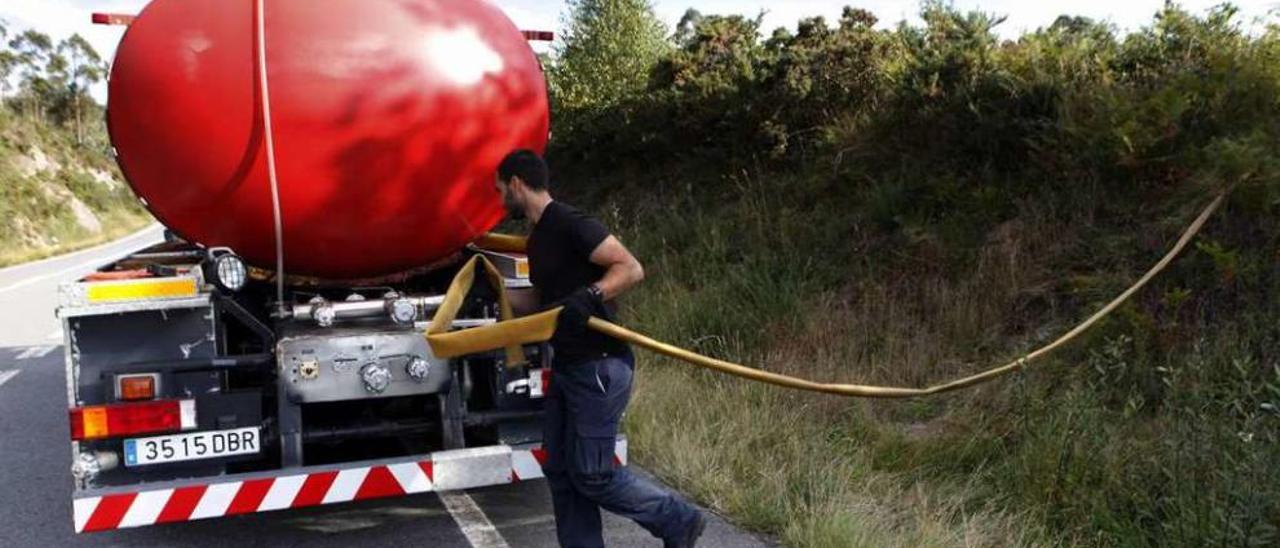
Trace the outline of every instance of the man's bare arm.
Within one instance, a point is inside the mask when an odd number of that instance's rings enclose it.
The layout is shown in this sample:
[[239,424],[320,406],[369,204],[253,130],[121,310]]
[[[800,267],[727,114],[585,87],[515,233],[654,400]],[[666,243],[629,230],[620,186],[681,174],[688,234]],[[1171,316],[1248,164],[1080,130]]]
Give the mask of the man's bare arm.
[[605,302],[611,300],[625,293],[643,280],[645,275],[642,265],[616,237],[610,235],[592,252],[590,259],[592,263],[607,268],[603,278],[597,282],[597,286],[602,290]]

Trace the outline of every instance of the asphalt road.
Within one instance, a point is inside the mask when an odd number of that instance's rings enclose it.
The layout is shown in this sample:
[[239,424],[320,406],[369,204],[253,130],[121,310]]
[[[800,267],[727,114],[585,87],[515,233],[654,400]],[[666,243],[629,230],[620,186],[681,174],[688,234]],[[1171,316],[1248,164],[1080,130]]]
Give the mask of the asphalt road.
[[163,226],[156,224],[122,239],[79,252],[16,266],[0,269],[0,347],[61,345],[62,337],[61,329],[54,313],[58,302],[57,289],[61,283],[74,280],[119,256],[163,240]]
[[[57,287],[130,250],[160,240],[161,228],[154,226],[125,239],[76,254],[0,270],[0,546],[238,546],[330,546],[549,547],[557,545],[547,486],[543,480],[469,491],[464,494],[428,494],[376,501],[335,505],[83,535],[72,533],[70,461],[61,329],[53,315],[57,302]],[[749,547],[770,545],[709,514],[709,524],[700,547]],[[660,542],[629,521],[606,514],[606,543],[618,547],[662,546]]]

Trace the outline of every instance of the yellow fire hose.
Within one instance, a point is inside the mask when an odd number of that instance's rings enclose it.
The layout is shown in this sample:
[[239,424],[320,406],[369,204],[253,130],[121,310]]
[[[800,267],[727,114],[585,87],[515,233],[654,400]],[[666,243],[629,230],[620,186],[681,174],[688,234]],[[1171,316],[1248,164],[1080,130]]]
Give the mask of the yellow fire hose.
[[[438,358],[449,358],[506,348],[508,364],[514,365],[526,362],[520,345],[548,341],[555,330],[560,308],[521,318],[513,318],[501,274],[483,256],[475,256],[457,275],[427,331],[426,339]],[[599,318],[590,318],[588,326],[594,330],[657,353],[695,365],[751,380],[784,387],[851,397],[874,398],[908,398],[932,395],[974,386],[1023,369],[1080,336],[1127,301],[1161,273],[1178,257],[1225,201],[1229,191],[1216,197],[1186,230],[1170,251],[1132,286],[1089,318],[1053,342],[1003,366],[950,382],[923,388],[890,387],[821,383],[765,371],[708,357],[655,340]],[[485,266],[488,279],[499,295],[502,320],[488,326],[447,333],[474,281],[477,264]],[[524,238],[502,235],[488,235],[476,244],[482,248],[510,252],[524,251]]]

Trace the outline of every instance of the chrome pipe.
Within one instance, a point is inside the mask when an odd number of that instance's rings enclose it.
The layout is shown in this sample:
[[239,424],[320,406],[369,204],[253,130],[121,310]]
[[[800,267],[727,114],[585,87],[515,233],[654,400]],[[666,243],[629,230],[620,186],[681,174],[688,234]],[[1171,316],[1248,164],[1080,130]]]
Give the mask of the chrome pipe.
[[[303,321],[316,319],[315,314],[316,309],[322,307],[328,307],[332,309],[334,320],[388,316],[388,306],[397,299],[371,299],[371,300],[348,302],[328,302],[317,304],[293,304],[289,317],[294,320]],[[438,308],[444,302],[444,296],[411,296],[407,298],[419,312],[419,317],[423,317]]]

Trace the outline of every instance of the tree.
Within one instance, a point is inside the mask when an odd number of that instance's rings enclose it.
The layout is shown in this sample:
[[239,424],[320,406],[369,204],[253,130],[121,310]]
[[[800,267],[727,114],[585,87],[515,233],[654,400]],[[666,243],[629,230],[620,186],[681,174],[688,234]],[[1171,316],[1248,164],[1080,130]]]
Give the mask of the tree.
[[19,34],[8,42],[14,56],[14,65],[19,69],[22,82],[20,86],[27,115],[32,118],[41,116],[44,99],[50,95],[51,87],[47,72],[53,53],[53,44],[48,35],[30,29]]
[[878,20],[866,10],[845,8],[837,26],[830,26],[823,17],[806,18],[799,22],[796,33],[777,32],[765,45],[774,53],[762,69],[764,104],[771,105],[769,117],[762,125],[770,137],[771,155],[778,156],[793,151],[803,154],[808,150],[830,144],[836,127],[875,105],[884,87],[883,64],[896,40],[873,28]]
[[759,28],[762,23],[762,15],[751,19],[739,15],[723,16],[693,16],[682,27],[677,45],[679,49],[659,62],[653,73],[653,83],[656,88],[673,88],[686,92],[705,96],[740,87],[755,78],[755,67],[765,49],[759,40]]
[[693,37],[696,28],[704,18],[701,12],[693,8],[688,8],[678,24],[674,33],[672,39],[676,44],[681,44],[685,43]]
[[75,34],[58,44],[57,55],[65,60],[65,73],[66,91],[69,96],[76,137],[78,144],[83,144],[83,116],[84,106],[90,86],[101,81],[107,73],[107,65],[95,49],[80,34]]
[[642,93],[647,86],[650,68],[670,49],[664,24],[657,18],[649,0],[569,0],[563,42],[556,48],[557,62],[550,72],[553,98],[560,112],[605,108]]
[[710,15],[687,18],[679,33],[675,51],[661,59],[652,72],[650,94],[663,105],[663,126],[656,129],[658,136],[669,144],[669,150],[676,154],[695,150],[728,155],[756,148],[754,127],[757,114],[772,107],[757,101],[757,67],[766,61],[766,52],[759,39],[760,17],[752,19],[738,15],[727,16]]
[[[15,54],[7,48],[0,50],[0,97],[7,94],[10,88],[9,79],[17,62]],[[0,19],[0,43],[3,43],[8,37],[8,32],[7,21]]]

